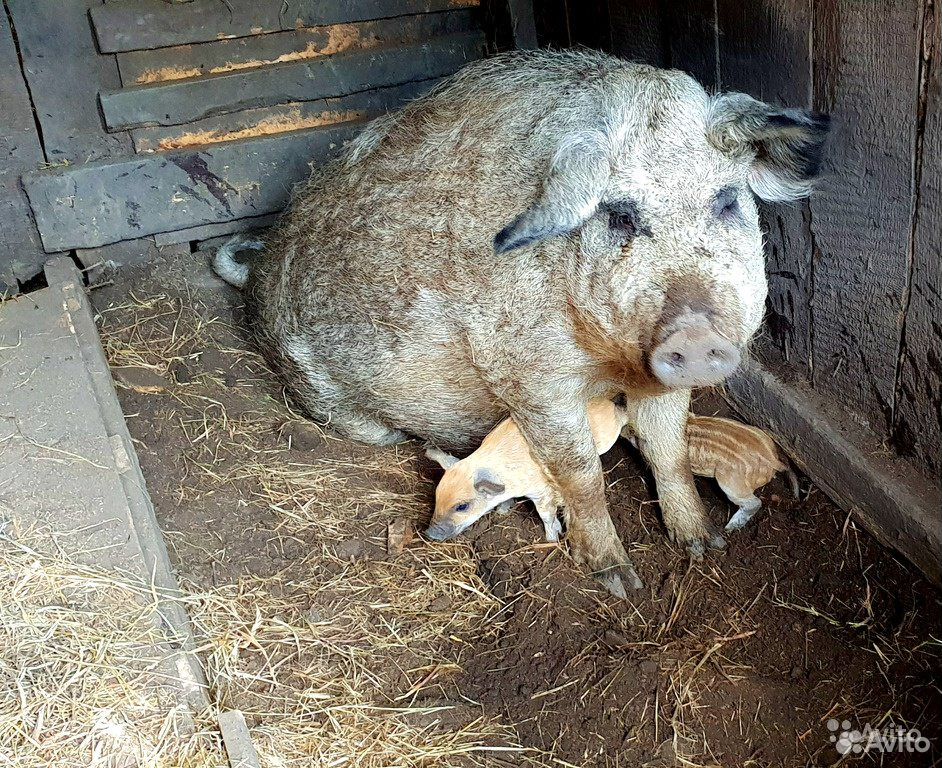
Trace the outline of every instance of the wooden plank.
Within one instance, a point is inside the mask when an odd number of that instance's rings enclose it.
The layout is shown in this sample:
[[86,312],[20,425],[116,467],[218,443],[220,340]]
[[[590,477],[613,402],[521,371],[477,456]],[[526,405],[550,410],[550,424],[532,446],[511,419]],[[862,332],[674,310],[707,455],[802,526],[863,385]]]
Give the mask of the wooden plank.
[[936,584],[942,583],[942,493],[910,463],[893,457],[884,450],[880,436],[856,424],[854,417],[837,402],[800,384],[786,384],[753,362],[745,365],[726,385],[726,392],[733,405],[748,421],[772,432],[778,442],[812,480],[840,506],[857,514],[863,523],[881,542],[905,555]]
[[[811,107],[811,0],[767,0],[762,3],[743,3],[736,0],[718,0],[720,78],[724,89],[743,91],[770,103],[795,107]],[[767,248],[767,271],[769,283],[769,310],[764,338],[791,369],[807,377],[811,376],[811,318],[812,244],[810,234],[810,215],[807,203],[792,205],[759,205]]]
[[351,24],[297,29],[264,35],[158,49],[127,52],[117,55],[122,81],[126,85],[135,85],[214,74],[272,64],[377,47],[421,42],[433,37],[475,30],[477,26],[476,14],[471,8],[443,13],[427,14]]
[[669,20],[670,66],[687,72],[693,76],[708,90],[719,89],[717,52],[718,42],[718,34],[714,0],[679,0],[670,4]]
[[31,102],[23,77],[18,56],[6,13],[0,13],[0,130],[0,157],[4,158],[0,166],[0,283],[15,289],[18,279],[27,280],[39,272],[45,259],[35,227],[32,221],[26,196],[20,185],[20,175],[27,170],[35,170],[45,161],[33,118]]
[[184,80],[102,93],[100,99],[107,125],[113,129],[154,125],[175,125],[205,118],[219,113],[343,95],[379,87],[442,76],[454,72],[467,62],[481,57],[483,53],[483,36],[476,32],[442,37],[418,46],[375,49],[189,80]]
[[130,139],[126,134],[108,135],[100,118],[96,96],[100,90],[120,87],[120,81],[114,56],[99,56],[88,22],[87,9],[100,4],[100,0],[76,0],[70,3],[59,0],[10,0],[7,4],[12,16],[38,121],[41,126],[46,156],[49,163],[84,162],[130,153]]
[[240,232],[265,229],[273,225],[278,218],[280,214],[269,214],[261,216],[245,218],[216,224],[211,224],[188,228],[165,233],[159,233],[154,236],[154,240],[157,246],[162,247],[182,243],[201,242]]
[[46,250],[90,248],[161,232],[267,214],[284,208],[293,184],[309,176],[311,165],[332,155],[361,128],[361,124],[353,123],[253,140],[224,144],[206,151],[143,155],[125,160],[94,163],[25,175],[24,182]]
[[620,57],[661,67],[667,66],[669,60],[668,19],[662,0],[638,0],[630,3],[611,3],[610,8],[610,26],[612,46],[611,52]]
[[218,718],[219,729],[222,736],[231,768],[260,768],[261,764],[250,734],[243,712],[236,710],[230,710],[219,713]]
[[196,0],[187,4],[169,5],[159,0],[124,0],[93,9],[91,15],[100,50],[104,53],[163,47],[290,30],[302,26],[315,26],[347,23],[475,6],[479,0],[228,0],[224,3],[219,0]]
[[534,49],[539,47],[537,36],[535,16],[532,0],[508,0],[513,39],[515,48],[520,49]]
[[913,202],[912,175],[916,136],[919,44],[917,4],[904,0],[876,0],[863,6],[855,0],[815,0],[814,9],[815,105],[833,115],[834,134],[825,153],[823,171],[826,181],[819,194],[811,198],[811,228],[815,245],[812,308],[813,385],[819,392],[828,393],[857,410],[883,439],[889,437],[903,304],[907,284]]
[[914,247],[908,306],[905,314],[897,380],[893,433],[895,446],[927,468],[938,483],[942,484],[942,225],[942,99],[942,63],[939,58],[942,47],[942,28],[939,5],[934,5],[934,23],[926,26],[926,44],[924,48],[936,53],[925,62],[927,87],[923,95],[925,118],[919,166],[919,184],[913,242]]
[[566,7],[571,38],[574,45],[609,51],[612,47],[611,26],[609,16],[609,0],[579,0],[579,2],[567,2]]
[[131,133],[137,153],[163,151],[210,144],[320,126],[342,121],[368,119],[400,107],[408,101],[428,92],[441,79],[431,79],[385,88],[364,91],[346,96],[309,102],[297,102],[271,107],[224,114],[180,126],[160,126],[136,129]]

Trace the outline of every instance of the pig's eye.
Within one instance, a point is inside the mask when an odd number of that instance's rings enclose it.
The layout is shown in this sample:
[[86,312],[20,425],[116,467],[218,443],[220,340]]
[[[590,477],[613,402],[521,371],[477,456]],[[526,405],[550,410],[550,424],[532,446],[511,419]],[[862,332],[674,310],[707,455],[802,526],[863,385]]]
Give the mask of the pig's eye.
[[725,187],[718,192],[714,200],[712,207],[713,215],[718,219],[727,223],[731,223],[737,220],[740,216],[739,191],[734,187]]
[[470,503],[460,503],[454,506],[454,511],[460,513],[466,512],[470,507]]
[[601,207],[603,211],[608,213],[608,227],[621,243],[626,244],[640,235],[652,236],[651,230],[642,221],[637,204],[633,200],[627,199],[603,204]]

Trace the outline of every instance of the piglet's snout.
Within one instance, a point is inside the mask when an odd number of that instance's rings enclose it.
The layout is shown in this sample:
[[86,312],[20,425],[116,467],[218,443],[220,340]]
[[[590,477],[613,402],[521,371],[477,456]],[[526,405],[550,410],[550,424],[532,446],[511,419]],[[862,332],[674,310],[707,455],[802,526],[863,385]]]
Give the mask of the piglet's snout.
[[667,335],[652,350],[649,356],[649,365],[652,373],[664,385],[673,388],[687,388],[713,385],[722,382],[734,372],[740,363],[741,355],[737,346],[723,337],[713,328],[706,315],[687,315],[682,322],[667,330]]
[[425,533],[427,537],[435,541],[445,541],[455,536],[457,532],[457,527],[451,522],[447,520],[436,521],[438,522],[433,521],[428,528]]

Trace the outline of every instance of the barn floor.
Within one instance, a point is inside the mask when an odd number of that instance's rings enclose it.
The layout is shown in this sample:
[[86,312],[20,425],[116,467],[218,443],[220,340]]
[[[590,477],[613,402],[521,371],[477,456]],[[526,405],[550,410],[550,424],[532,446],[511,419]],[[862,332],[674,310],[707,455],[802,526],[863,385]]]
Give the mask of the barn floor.
[[[485,519],[454,543],[433,544],[394,535],[402,519],[422,526],[430,512],[437,469],[411,444],[384,450],[347,442],[303,420],[284,400],[282,390],[243,337],[238,295],[211,277],[201,254],[120,272],[92,293],[105,345],[150,493],[183,589],[216,596],[211,609],[192,610],[218,703],[245,711],[264,765],[430,766],[435,765],[674,766],[800,766],[838,763],[828,719],[883,728],[891,723],[917,729],[934,744],[934,752],[886,755],[886,765],[933,765],[940,759],[942,622],[941,596],[814,489],[804,501],[792,500],[779,480],[762,491],[767,508],[752,528],[732,539],[728,550],[694,566],[664,535],[644,471],[629,446],[620,444],[605,457],[611,507],[646,587],[627,602],[612,599],[574,569],[563,549],[541,543],[541,527],[528,506]],[[707,481],[700,486],[718,521],[730,511]],[[711,395],[697,402],[698,412],[716,412],[719,400]]]

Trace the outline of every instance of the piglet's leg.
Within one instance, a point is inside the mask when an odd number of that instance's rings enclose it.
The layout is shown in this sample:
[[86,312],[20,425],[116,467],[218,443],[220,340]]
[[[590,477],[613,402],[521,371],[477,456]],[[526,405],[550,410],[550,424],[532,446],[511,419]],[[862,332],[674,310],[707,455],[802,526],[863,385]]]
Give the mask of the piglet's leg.
[[515,505],[515,500],[511,499],[506,501],[505,501],[494,507],[493,512],[499,515],[506,515],[511,509]]
[[533,501],[537,512],[544,526],[546,540],[550,542],[558,542],[562,529],[561,523],[558,517],[557,512],[558,507],[556,501],[552,495],[543,495],[534,498]]
[[738,506],[738,510],[730,519],[724,529],[728,533],[740,530],[752,519],[762,506],[760,499],[755,495],[753,489],[740,479],[725,472],[717,472],[716,479],[720,487],[729,500]]
[[585,402],[575,395],[561,397],[559,392],[541,392],[524,403],[519,401],[512,410],[512,415],[527,441],[533,456],[545,474],[552,482],[567,510],[567,537],[572,555],[577,562],[587,567],[598,581],[616,596],[627,597],[627,588],[640,588],[642,584],[610,518],[605,498],[602,468],[589,425]]
[[678,390],[667,394],[638,401],[636,430],[639,445],[655,476],[658,497],[665,525],[672,540],[686,544],[692,556],[701,558],[707,545],[717,548],[725,547],[725,540],[709,519],[695,486],[689,460],[686,427],[690,401],[690,390]]

